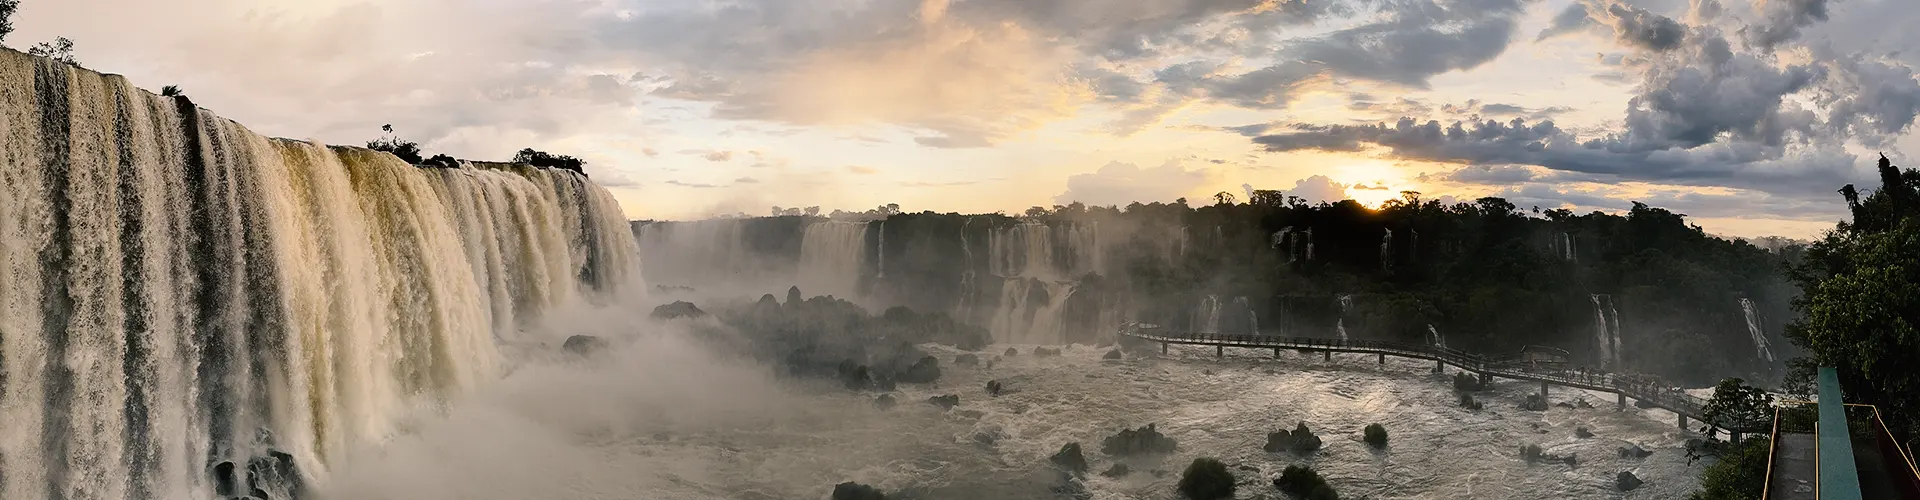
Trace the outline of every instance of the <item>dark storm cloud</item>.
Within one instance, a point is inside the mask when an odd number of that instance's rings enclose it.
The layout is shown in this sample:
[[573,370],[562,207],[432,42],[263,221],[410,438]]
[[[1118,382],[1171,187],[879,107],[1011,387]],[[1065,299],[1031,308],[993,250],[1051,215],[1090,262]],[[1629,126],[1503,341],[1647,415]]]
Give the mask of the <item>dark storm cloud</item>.
[[1828,19],[1827,0],[1770,0],[1755,3],[1762,8],[1763,21],[1748,26],[1740,31],[1746,43],[1753,47],[1765,50],[1771,50],[1778,45],[1799,38],[1802,28]]
[[1516,23],[1514,18],[1522,12],[1518,0],[1408,0],[1383,3],[1384,20],[1333,32],[1323,36],[1293,41],[1280,50],[1276,58],[1284,62],[1237,76],[1213,80],[1209,86],[1211,96],[1244,107],[1279,109],[1289,104],[1302,84],[1321,75],[1356,78],[1425,89],[1429,78],[1442,73],[1476,67],[1495,58],[1509,45]]
[[1586,6],[1578,2],[1569,5],[1553,18],[1551,24],[1536,36],[1536,41],[1544,40],[1556,36],[1577,31],[1593,24],[1593,19],[1589,16]]
[[1469,165],[1448,174],[1443,178],[1450,181],[1471,184],[1511,184],[1524,182],[1536,179],[1538,175],[1529,167],[1517,165]]
[[1635,6],[1619,3],[1613,3],[1595,12],[1599,22],[1612,28],[1618,41],[1631,46],[1654,51],[1664,51],[1679,47],[1687,34],[1687,28],[1677,21]]

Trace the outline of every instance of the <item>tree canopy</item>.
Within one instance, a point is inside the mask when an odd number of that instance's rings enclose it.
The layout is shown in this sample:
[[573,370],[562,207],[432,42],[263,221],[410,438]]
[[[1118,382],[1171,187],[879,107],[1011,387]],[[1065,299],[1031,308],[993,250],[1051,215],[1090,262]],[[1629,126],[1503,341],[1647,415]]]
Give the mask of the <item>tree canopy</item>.
[[523,163],[542,168],[558,168],[584,174],[583,167],[586,162],[575,157],[564,155],[556,155],[530,148],[521,149],[511,160],[518,163]]

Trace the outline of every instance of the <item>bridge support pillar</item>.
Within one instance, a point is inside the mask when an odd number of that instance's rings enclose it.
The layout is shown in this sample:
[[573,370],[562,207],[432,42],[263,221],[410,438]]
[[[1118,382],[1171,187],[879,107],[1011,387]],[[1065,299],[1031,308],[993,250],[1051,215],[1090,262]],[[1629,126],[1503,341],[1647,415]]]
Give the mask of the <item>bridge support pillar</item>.
[[1550,384],[1546,382],[1541,382],[1540,391],[1540,396],[1543,403],[1547,401],[1549,388]]
[[1434,370],[1435,373],[1444,373],[1444,369],[1445,365],[1444,361],[1440,360],[1436,360],[1436,366]]
[[1216,345],[1216,358],[1223,358],[1224,354],[1224,346],[1220,346]]
[[1282,349],[1277,347],[1275,348],[1274,349],[1274,358],[1277,359],[1281,358],[1282,353]]
[[1330,350],[1325,350],[1327,351],[1323,351],[1324,355],[1324,360],[1327,361],[1331,361],[1331,357],[1332,351]]
[[1168,354],[1168,343],[1162,341],[1161,346],[1161,353],[1164,355]]
[[1740,444],[1743,434],[1738,431],[1730,431],[1730,439],[1732,444],[1736,445]]
[[1623,411],[1625,407],[1626,403],[1626,395],[1623,393],[1617,393],[1617,407],[1616,411]]
[[1385,359],[1385,354],[1381,352],[1378,356],[1378,364],[1384,365]]
[[1683,414],[1677,414],[1677,426],[1683,430],[1687,429],[1687,417]]

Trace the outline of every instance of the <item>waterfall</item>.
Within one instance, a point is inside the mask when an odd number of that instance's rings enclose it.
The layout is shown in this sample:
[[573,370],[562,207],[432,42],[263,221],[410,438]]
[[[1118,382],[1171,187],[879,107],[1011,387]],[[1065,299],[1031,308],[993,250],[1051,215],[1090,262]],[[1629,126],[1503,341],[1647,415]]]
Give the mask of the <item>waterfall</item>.
[[969,217],[963,222],[960,234],[961,248],[963,255],[963,265],[959,283],[960,297],[957,307],[957,317],[964,321],[972,318],[975,291],[974,286],[976,275],[973,255],[967,233],[973,217]]
[[160,97],[136,88],[125,79],[0,49],[0,272],[0,416],[10,431],[0,438],[0,498],[212,498],[247,494],[216,491],[209,470],[243,470],[292,463],[296,470],[264,470],[257,485],[275,498],[287,498],[296,483],[323,482],[349,449],[383,442],[395,433],[401,412],[434,407],[498,374],[495,337],[506,337],[565,303],[601,300],[642,289],[638,248],[612,195],[573,172],[475,164],[440,170],[417,169],[383,153],[264,137],[179,98]]
[[1314,246],[1313,229],[1309,228],[1306,232],[1307,238],[1305,257],[1306,262],[1314,260]]
[[882,279],[886,278],[885,240],[885,220],[879,222],[878,232],[877,237],[878,241],[876,251],[877,273],[876,277]]
[[1392,232],[1390,228],[1386,228],[1380,247],[1380,253],[1382,262],[1383,270],[1391,272],[1392,268],[1392,255],[1391,250]]
[[[634,229],[643,260],[643,270],[648,282],[659,285],[703,287],[722,281],[740,281],[744,278],[759,277],[761,270],[746,245],[746,224],[741,219],[716,219],[697,221],[646,224]],[[782,288],[793,285],[790,279],[781,279]]]
[[1409,249],[1409,262],[1417,263],[1417,258],[1419,253],[1418,248],[1418,231],[1410,229],[1410,241],[1408,245]]
[[1446,346],[1445,339],[1432,324],[1426,324],[1429,336],[1428,342],[1431,346],[1445,348]]
[[1748,331],[1756,349],[1756,357],[1773,363],[1776,359],[1771,351],[1758,314],[1755,310],[1753,303],[1749,298],[1741,297],[1740,302]]
[[1348,333],[1344,326],[1344,318],[1347,314],[1348,310],[1352,307],[1352,294],[1343,294],[1338,296],[1339,312],[1336,324],[1336,328],[1338,335],[1341,340],[1346,340],[1349,338]]
[[1270,248],[1275,249],[1280,249],[1285,245],[1288,234],[1291,231],[1292,227],[1288,226],[1272,234],[1270,240]]
[[829,221],[816,222],[807,226],[803,232],[800,265],[800,276],[802,289],[849,300],[859,299],[859,285],[863,270],[867,222]]
[[[995,342],[1019,344],[1059,344],[1063,342],[1064,324],[1062,315],[1065,305],[1077,288],[1077,283],[1047,281],[1028,278],[1014,278],[1003,281],[999,313],[995,316],[990,330]],[[1037,293],[1045,294],[1044,300],[1035,301],[1033,296]]]
[[1245,296],[1235,297],[1234,303],[1236,307],[1246,312],[1248,316],[1248,334],[1259,334],[1257,313],[1252,307]]
[[1202,299],[1196,312],[1194,329],[1199,333],[1219,333],[1219,323],[1221,306],[1216,295],[1207,295]]
[[1055,263],[1054,242],[1050,228],[1042,223],[1023,223],[997,230],[993,234],[990,257],[994,274],[1001,277],[1048,278],[1058,278],[1064,275]]
[[1593,304],[1596,317],[1595,339],[1599,354],[1599,359],[1603,368],[1617,368],[1620,362],[1621,336],[1617,310],[1610,296],[1602,294],[1594,294],[1589,297]]

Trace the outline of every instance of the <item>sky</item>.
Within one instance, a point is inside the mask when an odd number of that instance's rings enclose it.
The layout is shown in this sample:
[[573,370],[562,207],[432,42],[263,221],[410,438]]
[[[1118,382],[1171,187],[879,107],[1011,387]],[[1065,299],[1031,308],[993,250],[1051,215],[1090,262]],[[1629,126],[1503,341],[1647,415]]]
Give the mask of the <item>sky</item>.
[[688,219],[735,213],[764,216],[775,206],[859,210],[896,202],[908,211],[1017,213],[1034,206],[1210,199],[1214,193],[1273,188],[1311,200],[1353,199],[1372,205],[1408,190],[1449,201],[1501,195],[1522,208],[1622,211],[1638,201],[1684,213],[1712,234],[1814,237],[1845,216],[1840,185],[1873,186],[1873,162],[1882,152],[1901,165],[1920,147],[1911,126],[1920,112],[1920,3],[1909,0],[380,0],[23,0],[5,45],[20,49],[61,35],[75,41],[75,57],[88,68],[125,75],[144,89],[178,84],[202,106],[271,136],[355,145],[381,136],[384,123],[428,151],[472,159],[504,159],[526,147],[584,158],[592,178],[612,191],[632,219]]

